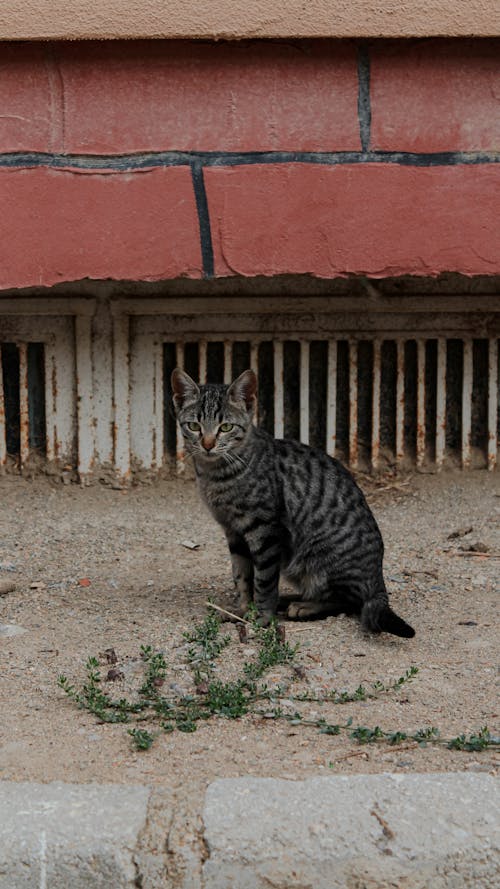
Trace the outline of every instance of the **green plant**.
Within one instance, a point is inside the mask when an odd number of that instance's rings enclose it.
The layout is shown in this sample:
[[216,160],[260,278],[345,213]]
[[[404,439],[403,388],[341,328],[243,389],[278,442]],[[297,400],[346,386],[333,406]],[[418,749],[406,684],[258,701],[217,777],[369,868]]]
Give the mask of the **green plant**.
[[[132,701],[122,697],[116,701],[103,690],[99,662],[94,656],[87,659],[86,677],[80,691],[62,673],[58,678],[58,685],[76,705],[91,712],[99,721],[109,723],[149,722],[165,732],[194,732],[200,721],[214,718],[237,719],[249,713],[270,719],[287,721],[290,725],[315,727],[321,734],[335,736],[345,733],[359,744],[387,743],[392,746],[411,741],[419,745],[440,744],[454,750],[475,752],[500,747],[500,738],[492,736],[486,726],[474,733],[444,740],[436,727],[421,728],[411,732],[399,729],[387,731],[378,726],[353,725],[352,716],[343,723],[330,723],[324,717],[312,718],[301,712],[301,705],[308,702],[335,705],[345,705],[367,700],[398,691],[417,676],[418,668],[412,666],[399,678],[387,684],[377,681],[366,687],[360,684],[353,690],[331,690],[322,695],[307,693],[286,697],[298,705],[292,715],[280,705],[285,692],[278,686],[270,688],[262,681],[267,671],[278,665],[289,665],[293,671],[298,646],[291,646],[285,641],[282,628],[274,622],[267,628],[259,626],[255,613],[251,613],[249,624],[257,649],[254,660],[244,662],[237,677],[225,682],[215,675],[215,662],[231,641],[228,635],[222,636],[220,619],[211,609],[202,622],[184,636],[189,645],[187,660],[192,672],[197,693],[192,695],[160,694],[167,675],[167,663],[164,655],[150,646],[141,646],[140,654],[144,667],[144,675]],[[133,727],[128,732],[137,750],[148,750],[156,736],[145,728]]]
[[139,729],[129,729],[128,733],[132,738],[136,749],[141,750],[148,750],[152,745],[154,741],[154,737],[147,730]]

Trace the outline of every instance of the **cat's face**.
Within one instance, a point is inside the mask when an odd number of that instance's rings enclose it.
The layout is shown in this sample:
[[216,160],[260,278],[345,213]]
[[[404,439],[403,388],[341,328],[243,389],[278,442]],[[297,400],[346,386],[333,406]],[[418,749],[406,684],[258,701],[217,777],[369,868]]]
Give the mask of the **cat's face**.
[[198,386],[186,372],[176,368],[172,374],[173,400],[177,419],[181,428],[187,453],[210,462],[220,458],[229,463],[245,440],[251,427],[256,398],[257,381],[254,372],[248,369],[229,386],[213,384]]

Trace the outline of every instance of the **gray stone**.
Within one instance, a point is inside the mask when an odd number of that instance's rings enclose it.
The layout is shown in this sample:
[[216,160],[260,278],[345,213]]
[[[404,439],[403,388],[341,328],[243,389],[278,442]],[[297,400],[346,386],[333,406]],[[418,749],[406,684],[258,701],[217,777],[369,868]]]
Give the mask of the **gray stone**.
[[10,624],[0,624],[0,637],[11,637],[24,634],[28,630],[18,625]]
[[137,886],[138,870],[134,860],[140,833],[145,825],[150,790],[142,786],[47,784],[0,782],[0,889],[112,889],[130,889]]
[[498,780],[490,775],[453,773],[445,774],[393,774],[324,777],[294,782],[285,780],[247,778],[218,780],[208,787],[204,811],[205,839],[208,855],[203,869],[204,889],[342,889],[461,889],[497,889],[500,884],[500,813]]

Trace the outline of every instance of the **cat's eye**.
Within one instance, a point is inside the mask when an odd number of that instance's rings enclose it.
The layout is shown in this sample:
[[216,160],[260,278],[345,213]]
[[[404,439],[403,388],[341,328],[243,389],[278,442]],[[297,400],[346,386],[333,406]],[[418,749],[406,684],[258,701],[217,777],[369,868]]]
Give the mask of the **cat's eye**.
[[224,423],[220,425],[219,430],[220,431],[224,433],[226,433],[232,431],[234,427],[234,424],[230,423]]
[[200,424],[196,422],[191,422],[187,424],[189,430],[193,432],[198,432],[202,429],[201,428]]

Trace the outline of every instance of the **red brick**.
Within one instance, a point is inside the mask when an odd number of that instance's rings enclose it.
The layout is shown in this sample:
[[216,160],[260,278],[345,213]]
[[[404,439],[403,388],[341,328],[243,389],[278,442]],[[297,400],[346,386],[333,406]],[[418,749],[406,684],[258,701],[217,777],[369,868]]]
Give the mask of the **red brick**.
[[324,41],[300,43],[271,42],[213,43],[154,41],[67,44],[58,50],[65,87],[65,148],[67,152],[110,153],[161,150],[235,151],[360,149],[357,114],[357,74],[356,49],[353,44]]
[[376,46],[371,51],[372,148],[394,151],[422,152],[492,150],[500,150],[500,40],[484,41],[430,41]]
[[49,151],[58,148],[59,124],[58,111],[53,104],[58,90],[57,73],[51,63],[49,49],[42,45],[20,44],[2,44],[0,55],[0,152],[29,151]]
[[500,166],[494,165],[427,168],[379,164],[347,165],[332,167],[300,164],[214,168],[205,171],[205,177],[214,243],[215,272],[219,276],[239,274],[247,276],[306,273],[325,278],[362,272],[375,277],[406,274],[435,275],[445,270],[470,274],[500,274],[500,241],[498,231],[498,191],[500,184]]
[[134,174],[82,175],[75,173],[38,168],[12,171],[0,170],[0,198],[2,209],[0,220],[0,288],[48,285],[87,278],[102,279],[155,280],[179,276],[200,277],[201,264],[198,223],[189,168],[165,168]]

